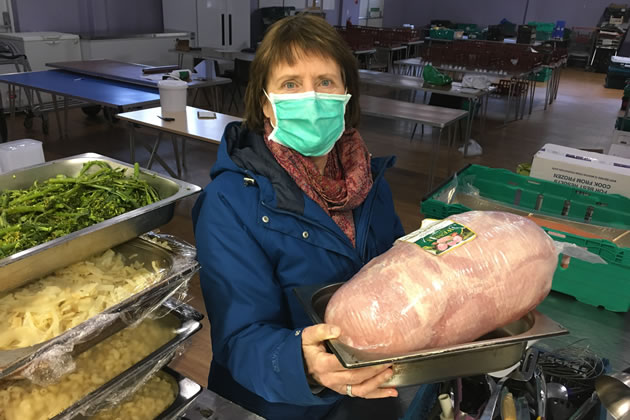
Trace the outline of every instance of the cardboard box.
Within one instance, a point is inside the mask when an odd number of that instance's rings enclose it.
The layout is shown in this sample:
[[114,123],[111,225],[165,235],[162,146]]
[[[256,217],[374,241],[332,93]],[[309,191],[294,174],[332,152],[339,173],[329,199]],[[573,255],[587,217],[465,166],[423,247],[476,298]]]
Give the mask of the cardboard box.
[[613,143],[618,144],[626,145],[630,146],[630,132],[626,131],[615,130],[613,136]]
[[608,154],[612,156],[621,157],[621,158],[630,159],[630,143],[629,145],[621,144],[612,144]]
[[610,194],[619,194],[630,198],[630,159],[584,151],[572,148],[550,144],[546,144],[534,157],[530,175],[532,177],[587,190]]

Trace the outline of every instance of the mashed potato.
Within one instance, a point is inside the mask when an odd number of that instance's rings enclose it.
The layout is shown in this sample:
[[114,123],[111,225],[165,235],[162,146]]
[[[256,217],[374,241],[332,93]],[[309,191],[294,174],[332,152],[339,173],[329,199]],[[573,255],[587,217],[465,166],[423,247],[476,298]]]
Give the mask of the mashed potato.
[[128,327],[81,354],[76,359],[76,370],[62,377],[59,382],[45,387],[34,384],[27,380],[14,381],[6,380],[0,383],[0,420],[43,420],[48,419],[61,412],[86,395],[104,384],[140,361],[175,336],[173,325],[164,318],[159,320],[147,319],[135,328]]
[[133,420],[152,420],[168,408],[175,400],[178,390],[178,386],[173,377],[164,372],[159,372],[127,399],[115,407],[101,411],[91,418],[91,420],[118,420],[122,419]]

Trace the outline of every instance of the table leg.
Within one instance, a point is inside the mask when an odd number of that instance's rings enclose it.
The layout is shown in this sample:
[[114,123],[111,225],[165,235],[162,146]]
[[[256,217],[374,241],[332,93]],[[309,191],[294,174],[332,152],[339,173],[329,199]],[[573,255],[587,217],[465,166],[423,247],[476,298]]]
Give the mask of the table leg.
[[129,137],[130,147],[130,163],[135,163],[135,128],[133,123],[130,123]]
[[551,87],[551,82],[553,77],[553,73],[552,71],[552,75],[546,82],[546,86],[545,99],[544,110],[547,110],[547,108],[549,104],[550,91]]
[[559,88],[562,72],[562,67],[558,67],[557,70],[558,75],[555,88],[554,99],[557,99],[558,91],[559,93]]
[[68,138],[69,125],[68,124],[68,97],[66,96],[64,96],[64,120],[65,134],[65,138]]
[[9,106],[11,118],[15,118],[15,107],[16,109],[15,102],[16,97],[15,90],[15,85],[9,84],[8,94],[9,96]]
[[162,138],[163,132],[159,130],[158,135],[158,136],[152,148],[150,156],[146,167],[147,169],[151,169],[151,167],[156,156],[156,153],[159,147]]
[[62,127],[60,118],[59,113],[57,100],[57,96],[53,94],[52,96],[55,115],[56,120],[58,125],[60,138],[64,138],[63,128]]
[[466,157],[468,149],[469,141],[472,135],[472,127],[474,112],[476,105],[476,100],[469,98],[468,101],[469,108],[467,117],[465,137],[464,142],[464,157]]
[[206,106],[210,107],[211,110],[212,108],[212,104],[208,96],[206,89],[203,89],[202,91],[205,100],[208,105]]
[[507,103],[507,107],[504,122],[504,126],[506,126],[509,118],[511,104],[511,100],[513,88],[513,81],[514,80],[510,79],[509,84],[508,94]]
[[220,111],[219,92],[220,87],[219,86],[215,86],[212,90],[213,96],[214,105],[214,109],[218,112]]
[[176,162],[177,174],[180,179],[181,177],[182,170],[181,166],[178,147],[177,144],[177,140],[175,136],[176,135],[171,135],[171,139],[175,158]]
[[489,98],[490,95],[487,91],[484,98],[483,96],[481,99],[482,112],[481,119],[482,126],[481,124],[481,134],[483,138],[485,136],[487,119],[487,114]]
[[520,119],[522,120],[524,117],[527,101],[527,99],[529,95],[530,86],[530,82],[527,80],[523,79],[523,81],[525,88],[522,92],[522,97],[523,95],[520,113]]
[[515,104],[515,121],[519,120],[520,104],[521,100],[520,83],[520,78],[515,79],[515,84],[513,93]]
[[438,136],[433,135],[436,139],[433,144],[432,157],[431,161],[429,179],[428,188],[428,192],[431,192],[433,186],[436,168],[437,166],[437,162],[439,158],[439,150],[442,134],[443,129],[440,127]]
[[187,169],[186,162],[186,139],[185,137],[181,137],[182,143],[182,165],[184,169]]
[[537,84],[536,80],[533,80],[531,85],[532,87],[530,95],[530,100],[529,115],[531,115],[533,110],[533,105],[535,97],[535,93],[537,85]]
[[459,121],[454,124],[455,126],[453,131],[452,129],[453,125],[449,125],[449,141],[447,149],[447,173],[449,177],[451,175],[452,165],[452,158],[451,160],[453,146],[457,147],[456,146],[459,132],[459,125],[460,127]]
[[178,53],[178,65],[180,69],[183,67],[183,63],[184,57],[183,53]]

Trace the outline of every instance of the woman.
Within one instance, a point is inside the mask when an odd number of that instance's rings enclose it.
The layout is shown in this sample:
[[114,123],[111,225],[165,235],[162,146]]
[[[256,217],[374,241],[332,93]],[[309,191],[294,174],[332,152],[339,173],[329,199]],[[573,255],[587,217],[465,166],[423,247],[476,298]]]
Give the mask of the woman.
[[390,365],[351,370],[344,369],[334,355],[327,353],[322,341],[340,336],[339,327],[324,324],[312,325],[293,293],[294,287],[346,281],[371,259],[387,250],[404,232],[394,209],[391,193],[383,172],[394,164],[394,158],[371,158],[356,128],[360,116],[357,61],[334,29],[318,16],[300,15],[281,20],[269,29],[252,63],[245,99],[245,122],[227,125],[211,175],[212,181],[204,190],[193,210],[198,257],[201,264],[201,284],[210,320],[213,354],[208,388],[268,419],[299,419],[344,418],[343,411],[355,417],[363,406],[377,419],[396,418],[395,388],[378,388],[393,374]]

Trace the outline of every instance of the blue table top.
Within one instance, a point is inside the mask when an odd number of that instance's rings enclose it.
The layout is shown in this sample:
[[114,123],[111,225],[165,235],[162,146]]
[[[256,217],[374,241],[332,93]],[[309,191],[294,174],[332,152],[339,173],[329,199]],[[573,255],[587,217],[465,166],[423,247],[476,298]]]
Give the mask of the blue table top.
[[0,81],[28,88],[32,88],[62,96],[70,97],[80,100],[106,106],[123,108],[144,106],[159,103],[159,96],[158,89],[82,75],[59,70],[42,71],[8,74],[0,75]]

